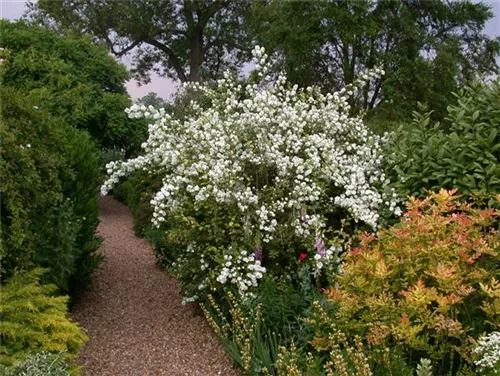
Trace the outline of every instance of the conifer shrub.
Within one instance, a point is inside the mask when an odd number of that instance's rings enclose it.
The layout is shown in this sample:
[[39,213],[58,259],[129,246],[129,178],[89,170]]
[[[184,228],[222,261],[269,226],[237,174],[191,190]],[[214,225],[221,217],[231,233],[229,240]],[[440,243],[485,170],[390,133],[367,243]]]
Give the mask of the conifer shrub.
[[477,209],[473,202],[467,203],[461,202],[455,191],[442,190],[424,199],[411,198],[401,224],[379,231],[377,236],[367,234],[362,237],[360,246],[351,250],[345,258],[344,271],[336,278],[337,285],[324,290],[333,311],[331,315],[317,314],[312,322],[316,329],[315,347],[328,350],[328,339],[332,325],[351,336],[359,335],[369,346],[390,347],[402,346],[407,360],[413,367],[423,357],[431,359],[433,368],[440,374],[462,371],[472,366],[474,342],[483,334],[499,328],[500,320],[500,234],[494,224],[500,213],[497,209]]
[[0,364],[9,367],[24,360],[30,355],[44,351],[56,353],[63,351],[67,353],[67,360],[73,357],[78,353],[79,347],[86,342],[87,338],[82,329],[67,317],[67,310],[68,296],[55,296],[57,288],[54,284],[45,285],[40,283],[40,278],[43,273],[42,269],[35,269],[29,272],[16,274],[6,281],[2,287],[0,293],[2,303],[0,309],[1,318],[0,335],[1,342],[0,347]]
[[66,141],[66,133],[69,129],[64,123],[36,107],[18,91],[4,85],[1,90],[2,103],[1,114],[2,126],[0,130],[2,145],[0,156],[2,184],[0,190],[2,208],[1,213],[1,271],[4,278],[8,278],[15,269],[30,269],[37,266],[52,267],[55,271],[51,281],[64,288],[73,269],[73,261],[75,253],[74,244],[79,227],[71,206],[64,197],[63,179],[70,179],[71,173],[69,163],[64,157],[70,147]]

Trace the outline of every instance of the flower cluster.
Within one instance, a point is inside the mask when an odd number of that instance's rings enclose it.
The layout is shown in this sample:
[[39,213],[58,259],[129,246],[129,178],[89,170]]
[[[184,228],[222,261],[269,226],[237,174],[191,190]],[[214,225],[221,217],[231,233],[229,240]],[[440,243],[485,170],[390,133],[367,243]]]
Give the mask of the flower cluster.
[[477,355],[481,356],[480,360],[475,361],[475,365],[482,371],[485,372],[492,371],[491,375],[500,375],[500,332],[493,332],[479,339],[477,347],[472,351]]
[[261,266],[261,260],[256,259],[254,254],[249,254],[244,249],[243,251],[237,252],[235,256],[228,254],[224,255],[224,262],[223,267],[218,276],[217,281],[222,284],[224,284],[228,281],[237,286],[240,295],[245,295],[250,287],[254,287],[258,285],[258,280],[262,278],[267,269]]
[[333,246],[326,248],[324,241],[320,237],[316,237],[316,253],[314,257],[314,264],[313,275],[318,277],[324,267],[330,267],[336,264],[339,269],[341,266],[341,262],[340,255],[343,251],[342,247],[338,246]]
[[[236,248],[247,249],[261,248],[264,254],[285,238],[304,245],[310,243],[316,233],[325,228],[329,218],[342,209],[355,221],[377,228],[380,222],[380,210],[397,211],[396,195],[387,188],[388,181],[382,170],[382,139],[370,133],[361,118],[350,116],[349,97],[355,94],[365,82],[384,73],[379,69],[368,72],[339,92],[323,94],[315,87],[303,89],[287,84],[286,76],[280,75],[273,83],[267,73],[270,68],[264,49],[258,46],[253,51],[259,82],[240,83],[228,73],[213,87],[191,84],[189,89],[210,100],[212,105],[205,109],[192,100],[190,115],[180,122],[162,109],[136,105],[128,110],[129,117],[145,117],[151,119],[148,140],[142,145],[146,155],[126,161],[107,164],[109,177],[102,187],[102,193],[106,194],[123,177],[136,170],[147,170],[163,174],[163,185],[150,202],[154,209],[153,222],[157,227],[165,222],[169,213],[210,205],[238,211],[235,216],[244,230],[244,241]],[[293,246],[280,244],[279,249],[294,255]],[[337,251],[332,249],[331,255],[326,255],[316,262],[318,267]]]

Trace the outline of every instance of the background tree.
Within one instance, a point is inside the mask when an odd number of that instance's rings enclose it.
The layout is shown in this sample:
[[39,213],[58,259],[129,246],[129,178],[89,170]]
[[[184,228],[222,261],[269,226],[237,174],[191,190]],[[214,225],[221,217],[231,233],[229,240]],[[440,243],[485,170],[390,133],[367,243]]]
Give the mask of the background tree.
[[149,92],[149,93],[142,97],[137,100],[137,104],[148,106],[152,106],[158,109],[160,108],[164,108],[167,106],[167,102],[155,92]]
[[133,70],[139,80],[143,82],[150,82],[149,73],[153,70],[162,76],[167,76],[182,82],[199,81],[207,77],[216,77],[221,68],[229,66],[239,66],[242,56],[247,50],[245,42],[246,36],[241,26],[244,15],[248,8],[248,2],[175,0],[171,1],[150,0],[146,1],[82,0],[42,1],[30,4],[32,18],[42,23],[51,23],[64,30],[70,29],[82,33],[88,33],[107,43],[112,53],[119,57],[132,52]]
[[411,113],[417,101],[428,102],[436,116],[443,116],[449,94],[476,74],[485,75],[498,72],[497,58],[499,50],[500,39],[491,39],[482,33],[485,24],[493,15],[488,6],[481,3],[446,1],[399,0],[374,2],[366,0],[357,1],[291,2],[286,1],[256,2],[249,26],[260,44],[275,53],[276,63],[282,69],[286,70],[291,80],[302,86],[316,84],[329,89],[338,89],[352,82],[362,71],[375,66],[382,66],[387,73],[383,78],[368,83],[357,99],[358,109],[373,110],[376,106],[385,118],[396,117]]

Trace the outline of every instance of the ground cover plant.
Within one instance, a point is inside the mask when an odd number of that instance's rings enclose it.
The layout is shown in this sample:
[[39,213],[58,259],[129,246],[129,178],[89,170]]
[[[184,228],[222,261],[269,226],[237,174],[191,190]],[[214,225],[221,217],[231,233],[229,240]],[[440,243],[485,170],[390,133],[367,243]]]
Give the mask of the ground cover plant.
[[70,376],[71,374],[65,359],[64,353],[55,354],[46,352],[41,352],[37,354],[28,356],[23,362],[10,369],[9,368],[0,366],[0,370],[4,376],[20,376],[33,375],[56,376]]

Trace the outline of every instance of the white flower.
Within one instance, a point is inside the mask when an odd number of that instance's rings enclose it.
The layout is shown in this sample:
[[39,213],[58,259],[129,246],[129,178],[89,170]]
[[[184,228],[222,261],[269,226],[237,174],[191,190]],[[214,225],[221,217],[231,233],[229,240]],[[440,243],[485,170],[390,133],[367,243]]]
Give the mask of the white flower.
[[[396,198],[387,188],[387,179],[382,170],[382,138],[371,134],[360,117],[351,117],[348,96],[355,93],[363,82],[384,74],[380,69],[367,72],[353,84],[335,93],[322,94],[318,88],[312,87],[304,89],[287,85],[286,76],[280,74],[273,85],[264,79],[271,67],[264,49],[256,45],[253,54],[257,69],[263,79],[258,83],[240,85],[228,71],[217,83],[215,88],[194,83],[186,85],[186,89],[197,91],[211,100],[211,108],[204,109],[194,101],[189,104],[192,115],[181,121],[162,110],[135,105],[126,111],[131,118],[146,117],[150,119],[148,140],[142,145],[145,155],[123,162],[112,162],[106,166],[109,176],[101,188],[102,195],[108,193],[119,180],[137,170],[155,171],[163,176],[162,186],[150,201],[153,209],[152,223],[159,227],[172,212],[208,203],[219,206],[223,210],[234,207],[237,212],[235,217],[247,237],[263,243],[270,243],[279,238],[283,229],[290,229],[298,239],[307,242],[312,235],[326,226],[328,215],[344,208],[355,221],[363,222],[375,228],[379,225],[381,208],[397,213]],[[234,271],[239,262],[243,263],[243,270],[253,264],[242,259],[251,257],[241,252],[232,264],[221,263],[217,279],[218,283],[229,283],[241,276],[242,281],[252,281]],[[317,271],[331,264],[332,260],[322,257],[317,264]],[[255,281],[265,271],[254,272]],[[250,285],[244,283],[239,290],[246,291]]]
[[491,375],[500,375],[500,332],[494,332],[482,337],[478,341],[478,346],[474,349],[474,353],[481,356],[480,359],[474,362],[479,369],[481,371],[485,372],[492,371]]

